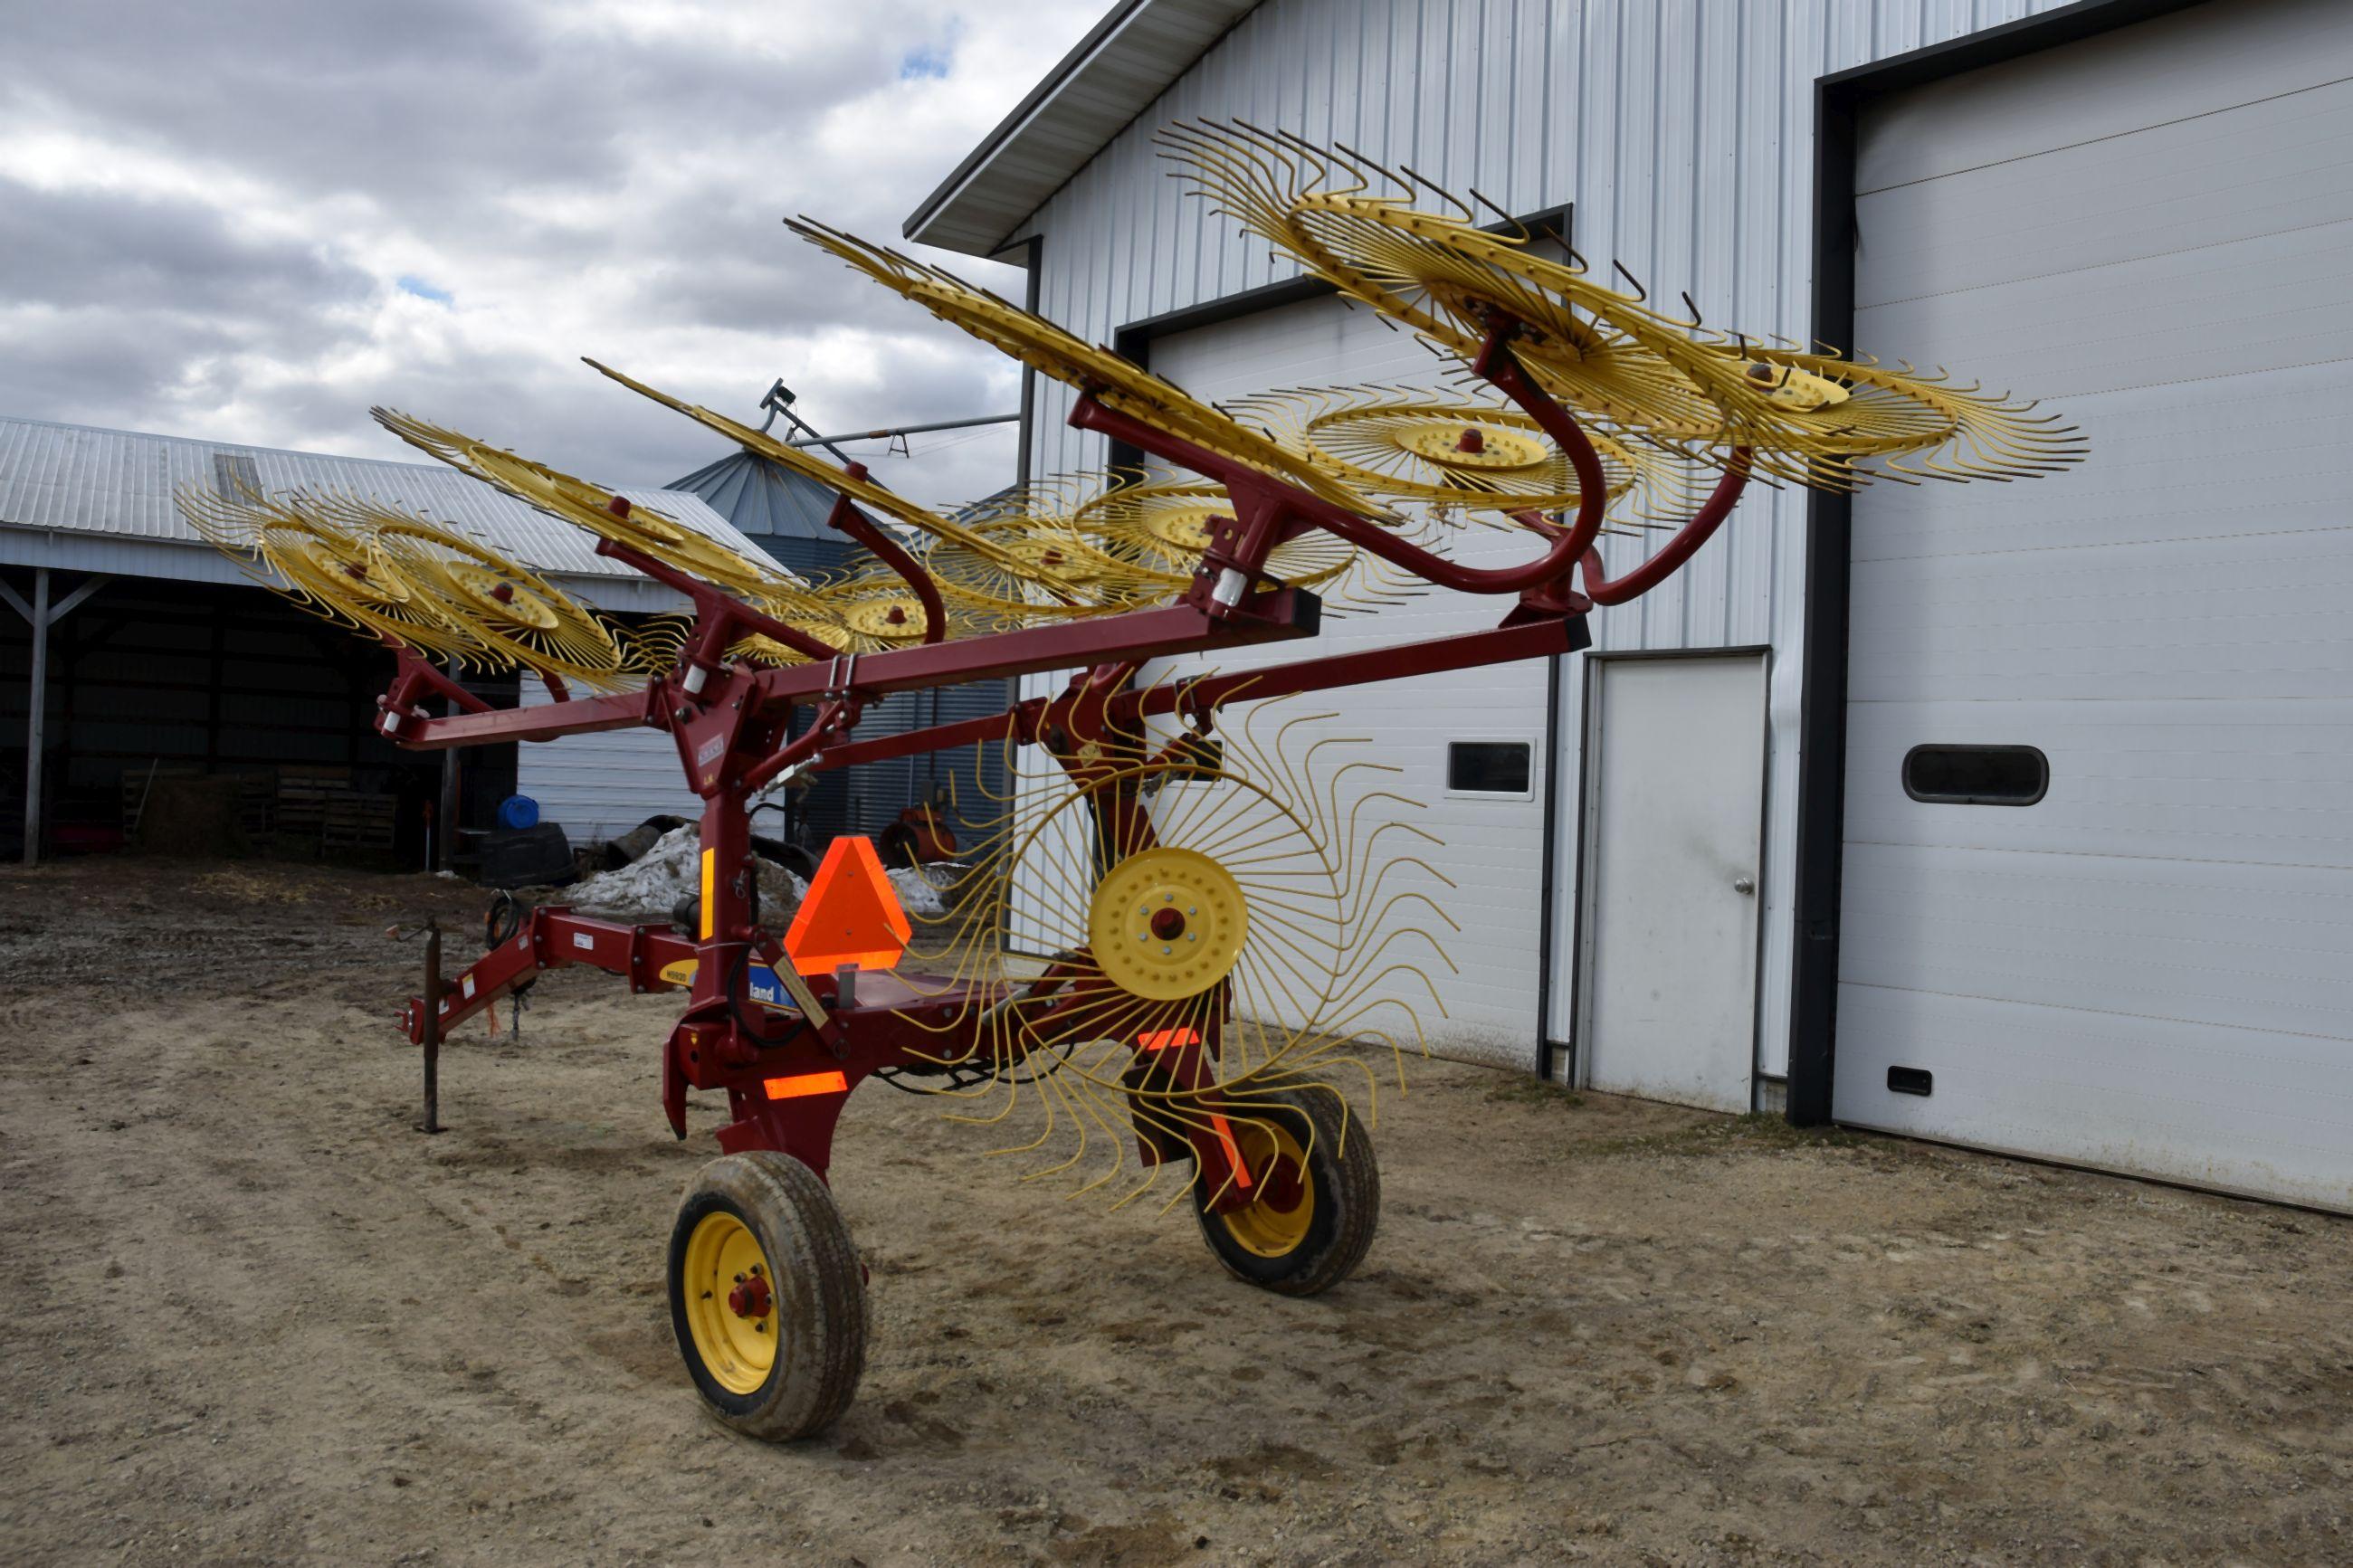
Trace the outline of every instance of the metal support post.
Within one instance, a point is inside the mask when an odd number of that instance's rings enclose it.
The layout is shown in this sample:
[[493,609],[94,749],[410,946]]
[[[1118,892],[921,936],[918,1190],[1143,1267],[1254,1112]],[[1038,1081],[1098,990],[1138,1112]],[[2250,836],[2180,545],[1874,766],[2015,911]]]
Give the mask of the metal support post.
[[422,1025],[423,1079],[423,1115],[417,1130],[430,1135],[443,1131],[438,1117],[438,1064],[441,1036],[440,1016],[442,1004],[441,957],[441,933],[437,916],[427,919],[425,952]]

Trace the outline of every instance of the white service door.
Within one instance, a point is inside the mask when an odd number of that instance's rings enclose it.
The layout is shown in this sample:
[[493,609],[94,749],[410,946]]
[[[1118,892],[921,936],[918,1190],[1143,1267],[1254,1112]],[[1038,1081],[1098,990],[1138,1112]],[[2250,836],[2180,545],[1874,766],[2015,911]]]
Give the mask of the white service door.
[[[1418,979],[1400,970],[1387,982],[1391,994],[1412,1000],[1432,1051],[1458,1058],[1530,1068],[1535,1059],[1541,956],[1544,792],[1551,786],[1544,745],[1547,679],[1541,660],[1303,695],[1281,705],[1293,712],[1334,715],[1288,731],[1283,750],[1297,759],[1321,736],[1369,740],[1368,759],[1400,770],[1386,786],[1423,804],[1409,819],[1443,842],[1442,851],[1420,847],[1409,853],[1440,868],[1454,885],[1448,889],[1405,859],[1391,873],[1384,892],[1421,892],[1434,899],[1461,930],[1442,932],[1451,971],[1430,964],[1445,1011],[1431,1007]],[[1442,367],[1408,334],[1391,331],[1372,312],[1324,298],[1156,340],[1150,366],[1197,396],[1219,401],[1277,387],[1402,383],[1443,388]],[[1436,590],[1368,613],[1350,613],[1329,595],[1322,634],[1312,641],[1273,644],[1181,661],[1186,667],[1229,669],[1387,646],[1495,626],[1512,608],[1510,599]],[[1525,743],[1531,750],[1528,789],[1506,795],[1449,791],[1448,759],[1450,742]],[[1525,535],[1464,527],[1441,534],[1436,547],[1471,565],[1499,566],[1527,559],[1534,552]]]
[[[1844,1121],[2317,1205],[2353,1208],[2353,6],[2339,0],[2242,0],[2205,5],[1902,95],[1868,115],[1861,134],[1856,347],[2032,395],[2089,434],[2090,460],[2071,474],[2013,484],[1872,488],[1854,504],[1845,841],[1834,1111]],[[2028,744],[2048,755],[2048,794],[2028,806],[1923,803],[1905,791],[1903,760],[1919,743]]]
[[1766,725],[1765,661],[1762,656],[1594,658],[1588,700],[1582,1028],[1578,1034],[1579,1080],[1592,1089],[1713,1109],[1746,1112],[1752,1105]]

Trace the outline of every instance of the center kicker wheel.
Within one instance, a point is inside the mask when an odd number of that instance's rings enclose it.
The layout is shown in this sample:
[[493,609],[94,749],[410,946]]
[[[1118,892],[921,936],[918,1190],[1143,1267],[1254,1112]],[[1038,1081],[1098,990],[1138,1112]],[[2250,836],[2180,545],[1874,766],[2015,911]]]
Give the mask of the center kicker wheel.
[[860,1266],[831,1193],[808,1167],[781,1152],[761,1151],[723,1157],[703,1167],[689,1184],[678,1212],[669,1249],[668,1285],[674,1331],[687,1367],[706,1401],[729,1424],[753,1436],[779,1441],[821,1431],[847,1408],[862,1370],[868,1312]]
[[1310,1089],[1286,1091],[1236,1108],[1227,1120],[1237,1151],[1249,1169],[1254,1196],[1249,1204],[1222,1213],[1208,1206],[1214,1195],[1195,1184],[1196,1212],[1206,1241],[1231,1273],[1247,1282],[1287,1295],[1318,1294],[1346,1278],[1364,1258],[1377,1226],[1379,1204],[1378,1167],[1367,1131],[1336,1095]]

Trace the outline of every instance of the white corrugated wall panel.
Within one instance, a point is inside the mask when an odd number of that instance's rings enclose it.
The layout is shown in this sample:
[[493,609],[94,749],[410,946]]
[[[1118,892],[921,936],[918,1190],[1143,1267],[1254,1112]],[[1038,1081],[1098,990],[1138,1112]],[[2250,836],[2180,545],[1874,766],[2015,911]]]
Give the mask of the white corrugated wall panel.
[[[699,820],[702,803],[686,785],[680,756],[670,734],[649,728],[565,736],[550,742],[518,745],[517,790],[539,803],[542,820],[560,824],[575,846],[608,839],[659,814]],[[521,677],[522,706],[542,706],[552,700],[534,676]]]
[[[1044,205],[1022,233],[1043,235],[1042,310],[1090,340],[1108,342],[1120,326],[1292,275],[1293,269],[1179,191],[1149,144],[1154,128],[1179,118],[1240,119],[1339,141],[1457,188],[1472,185],[1514,213],[1574,203],[1576,244],[1602,268],[1616,257],[1665,300],[1688,288],[1707,321],[1804,339],[1810,286],[1813,79],[2055,7],[2061,0],[1269,0],[1235,27]],[[1720,535],[1660,595],[1593,618],[1598,647],[1620,649],[1771,644],[1773,650],[1759,1064],[1771,1074],[1786,1064],[1804,504],[1799,495],[1753,493]],[[1032,458],[1039,474],[1101,466],[1101,441],[1063,426],[1071,395],[1042,384]],[[1582,682],[1571,668],[1559,730],[1566,744],[1552,771],[1572,823]],[[1574,835],[1561,836],[1554,895],[1565,955],[1575,873]],[[1564,1037],[1571,1005],[1566,984],[1555,988],[1554,1037]]]

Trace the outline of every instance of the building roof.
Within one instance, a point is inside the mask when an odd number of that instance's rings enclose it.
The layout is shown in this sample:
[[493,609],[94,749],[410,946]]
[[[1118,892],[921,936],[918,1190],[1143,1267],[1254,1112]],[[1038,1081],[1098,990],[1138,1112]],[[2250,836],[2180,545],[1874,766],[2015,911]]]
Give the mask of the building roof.
[[1259,0],[1119,0],[1103,18],[908,217],[902,230],[908,239],[979,257],[994,257],[1018,226],[1256,5]]
[[828,528],[827,520],[837,496],[833,490],[774,461],[740,448],[670,483],[670,489],[697,494],[717,513],[746,535],[838,541],[842,537]]
[[[539,569],[594,602],[614,608],[649,608],[672,604],[678,595],[595,552],[592,536],[446,466],[341,457],[0,416],[0,562],[191,581],[246,582],[237,564],[206,542],[179,514],[173,495],[184,484],[225,490],[233,481],[252,485],[267,495],[300,489],[333,491],[374,500],[452,526],[506,555]],[[737,549],[757,555],[757,549],[698,495],[664,489],[624,489],[617,493]]]

